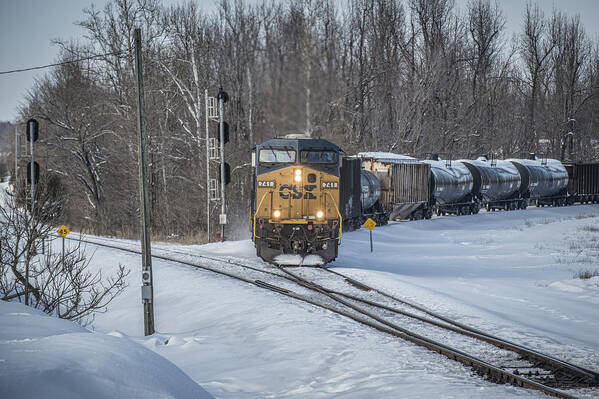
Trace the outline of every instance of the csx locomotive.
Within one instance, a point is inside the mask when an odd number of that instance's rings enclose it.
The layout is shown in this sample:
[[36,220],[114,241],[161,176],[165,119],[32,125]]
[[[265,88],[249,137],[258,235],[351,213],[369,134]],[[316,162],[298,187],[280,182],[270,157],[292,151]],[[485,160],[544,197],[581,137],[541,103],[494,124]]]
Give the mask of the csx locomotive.
[[286,263],[280,255],[297,254],[303,258],[309,255],[318,255],[321,259],[319,263],[328,263],[336,258],[342,233],[342,219],[339,209],[340,167],[341,163],[339,147],[325,139],[314,139],[301,135],[289,135],[282,138],[275,138],[257,145],[251,159],[256,170],[253,176],[253,194],[250,221],[251,234],[259,257],[269,262]]

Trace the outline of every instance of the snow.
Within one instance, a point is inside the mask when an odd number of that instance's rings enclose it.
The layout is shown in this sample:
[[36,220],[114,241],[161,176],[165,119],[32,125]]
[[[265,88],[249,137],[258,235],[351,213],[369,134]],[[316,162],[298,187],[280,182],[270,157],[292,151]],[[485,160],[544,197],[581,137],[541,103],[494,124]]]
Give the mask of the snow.
[[0,301],[0,385],[3,397],[27,399],[50,398],[174,398],[213,398],[172,363],[121,334],[111,334],[93,333],[71,322],[53,317],[19,303]]
[[318,255],[308,255],[304,257],[299,255],[291,254],[283,254],[276,257],[275,256],[274,263],[281,265],[309,266],[318,266],[323,264],[324,260]]
[[[190,267],[156,259],[153,263],[157,334],[143,338],[143,308],[140,301],[141,265],[140,255],[87,245],[95,254],[91,264],[109,274],[120,263],[131,269],[128,289],[110,305],[108,312],[97,315],[93,325],[95,334],[70,332],[61,351],[77,353],[82,347],[72,338],[77,335],[101,336],[117,354],[138,343],[171,361],[216,398],[390,398],[453,397],[484,398],[546,398],[540,393],[507,385],[497,385],[481,379],[468,368],[435,353],[362,326],[346,318],[254,286]],[[481,329],[594,370],[599,370],[599,319],[596,308],[599,303],[599,276],[584,281],[573,277],[581,269],[599,270],[597,256],[599,233],[588,227],[599,225],[599,205],[583,205],[557,208],[530,208],[525,210],[395,223],[373,229],[374,253],[370,253],[368,230],[344,233],[338,259],[329,266],[364,282]],[[216,263],[198,258],[199,254],[261,264],[250,240],[202,245],[153,244],[153,253],[160,254],[166,250],[178,257],[216,267]],[[90,238],[139,249],[139,242],[95,237]],[[28,334],[15,334],[5,337],[1,340],[27,340]],[[141,366],[150,362],[132,356],[131,362]],[[38,365],[35,355],[29,355],[28,365]],[[100,350],[89,358],[102,360]],[[76,378],[86,378],[89,367]],[[21,308],[9,312],[29,313]],[[0,328],[3,332],[6,324],[3,319]],[[0,359],[7,359],[3,349]]]
[[410,156],[392,153],[390,152],[360,152],[357,156],[364,159],[372,159],[383,162],[387,162],[391,163],[399,161],[403,161],[403,162],[407,161],[420,162],[415,158]]

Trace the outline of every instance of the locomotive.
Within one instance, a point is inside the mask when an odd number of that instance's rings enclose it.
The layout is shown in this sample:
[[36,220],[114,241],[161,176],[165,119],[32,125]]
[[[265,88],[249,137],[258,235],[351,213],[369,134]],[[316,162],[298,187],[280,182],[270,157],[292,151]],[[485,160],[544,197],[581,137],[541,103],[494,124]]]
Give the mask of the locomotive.
[[339,210],[340,175],[341,165],[340,150],[338,146],[324,139],[315,139],[300,135],[289,135],[282,138],[274,138],[257,145],[252,155],[253,172],[253,197],[251,203],[250,226],[252,239],[259,257],[268,262],[285,263],[285,259],[279,255],[296,254],[303,258],[309,255],[318,255],[317,263],[328,263],[336,258],[342,233],[342,217]]

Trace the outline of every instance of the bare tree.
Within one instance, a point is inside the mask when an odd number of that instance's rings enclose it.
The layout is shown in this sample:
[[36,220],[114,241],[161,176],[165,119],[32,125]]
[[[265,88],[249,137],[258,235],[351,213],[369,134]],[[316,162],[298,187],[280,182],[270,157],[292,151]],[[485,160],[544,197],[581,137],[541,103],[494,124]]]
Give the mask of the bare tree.
[[33,210],[20,206],[25,198],[25,193],[5,194],[4,202],[0,207],[0,287],[0,294],[3,300],[17,300],[50,314],[55,314],[61,318],[70,319],[84,324],[90,320],[94,313],[103,311],[110,302],[126,287],[125,278],[129,272],[119,265],[117,273],[107,278],[103,278],[101,270],[91,272],[89,266],[91,259],[85,250],[78,245],[69,249],[65,254],[64,260],[59,254],[41,253],[44,243],[50,236],[54,227],[50,224],[60,217],[64,203],[56,186],[57,179],[46,178],[39,184],[36,193],[36,204]]

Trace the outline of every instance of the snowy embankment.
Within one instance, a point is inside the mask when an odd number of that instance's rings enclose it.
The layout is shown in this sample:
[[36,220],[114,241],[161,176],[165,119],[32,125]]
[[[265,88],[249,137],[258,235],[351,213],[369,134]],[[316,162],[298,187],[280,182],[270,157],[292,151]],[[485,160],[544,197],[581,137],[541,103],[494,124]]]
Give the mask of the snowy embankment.
[[121,334],[115,333],[110,334],[94,333],[71,322],[53,317],[19,303],[0,301],[0,397],[5,398],[35,399],[44,398],[84,398],[88,399],[129,398],[213,398],[172,363]]

